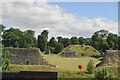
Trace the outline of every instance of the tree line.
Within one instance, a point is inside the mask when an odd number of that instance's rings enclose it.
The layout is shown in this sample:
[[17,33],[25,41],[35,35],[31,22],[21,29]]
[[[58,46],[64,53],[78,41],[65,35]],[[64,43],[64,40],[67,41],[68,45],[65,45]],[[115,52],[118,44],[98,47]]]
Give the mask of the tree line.
[[59,36],[55,38],[56,37],[51,37],[50,41],[49,39],[48,41],[48,37],[49,31],[47,30],[43,30],[40,35],[38,35],[37,39],[35,36],[35,31],[31,30],[28,30],[22,31],[19,29],[11,28],[7,29],[6,30],[4,25],[0,25],[0,26],[2,30],[2,44],[6,47],[17,47],[21,48],[36,47],[40,48],[41,51],[46,51],[50,50],[52,53],[56,54],[63,50],[63,49],[69,45],[88,45],[92,46],[96,49],[101,52],[105,52],[107,50],[116,50],[120,49],[119,44],[120,46],[120,37],[116,34],[108,32],[110,31],[104,30],[97,31],[91,36],[93,37],[89,38],[79,37],[79,38],[74,36],[70,38],[65,38],[61,36]]

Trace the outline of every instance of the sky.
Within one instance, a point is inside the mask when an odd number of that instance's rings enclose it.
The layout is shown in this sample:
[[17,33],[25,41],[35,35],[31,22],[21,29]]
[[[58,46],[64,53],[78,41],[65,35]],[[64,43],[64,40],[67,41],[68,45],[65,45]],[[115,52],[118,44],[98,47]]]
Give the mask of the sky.
[[51,2],[50,4],[56,5],[56,4],[65,9],[65,12],[70,13],[71,13],[80,17],[85,17],[83,16],[91,18],[100,17],[105,17],[112,20],[117,21],[118,17],[118,13],[117,15],[118,11],[118,5],[117,7],[118,3],[116,2]]
[[107,30],[111,32],[116,33],[118,32],[118,3],[116,2],[8,2],[10,3],[6,2],[2,4],[2,24],[3,24],[8,27],[7,28],[11,27],[18,28],[24,31],[25,30],[30,29],[36,32],[36,36],[40,34],[42,31],[46,29],[49,30],[49,38],[53,36],[55,37],[60,36],[67,37],[69,38],[73,36],[82,37],[91,37],[92,34],[97,31],[103,29]]

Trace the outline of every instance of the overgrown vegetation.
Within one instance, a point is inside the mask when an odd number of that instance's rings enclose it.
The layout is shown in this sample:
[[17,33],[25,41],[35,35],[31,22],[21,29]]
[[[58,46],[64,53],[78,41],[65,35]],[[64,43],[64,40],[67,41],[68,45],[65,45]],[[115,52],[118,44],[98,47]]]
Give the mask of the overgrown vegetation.
[[10,70],[10,59],[9,61],[8,56],[13,55],[11,53],[3,49],[2,52],[2,70]]
[[90,62],[88,62],[87,67],[87,71],[90,75],[91,74],[94,72],[94,64],[90,59]]
[[114,79],[115,77],[115,72],[111,71],[112,70],[105,68],[100,69],[102,70],[96,70],[94,74],[96,79],[98,80],[102,80],[100,79],[105,80],[116,80]]

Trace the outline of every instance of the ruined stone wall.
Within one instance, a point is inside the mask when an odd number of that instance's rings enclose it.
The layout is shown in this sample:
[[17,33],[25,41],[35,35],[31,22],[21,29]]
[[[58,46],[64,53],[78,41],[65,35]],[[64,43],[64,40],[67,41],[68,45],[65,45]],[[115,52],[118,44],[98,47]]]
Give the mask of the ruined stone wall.
[[65,51],[63,52],[62,52],[61,56],[64,57],[76,57],[77,56],[76,52]]
[[46,60],[40,53],[40,49],[38,48],[13,48],[5,47],[5,51],[6,50],[12,53],[12,57],[11,55],[9,58],[11,62],[11,64],[15,64],[28,65],[51,65],[53,64],[49,64]]
[[103,61],[97,65],[97,67],[100,66],[118,66],[120,58],[120,50],[107,50],[104,55]]

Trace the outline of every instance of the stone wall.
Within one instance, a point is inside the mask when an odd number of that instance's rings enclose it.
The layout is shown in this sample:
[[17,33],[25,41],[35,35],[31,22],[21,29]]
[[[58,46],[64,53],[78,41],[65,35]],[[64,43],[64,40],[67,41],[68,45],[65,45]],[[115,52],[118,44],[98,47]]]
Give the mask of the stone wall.
[[98,67],[103,66],[118,66],[120,58],[120,50],[107,50],[104,55],[103,61],[97,65],[97,67],[100,66]]
[[61,56],[64,57],[76,57],[77,55],[77,53],[75,52],[66,51],[62,52]]
[[28,65],[48,65],[55,66],[53,65],[48,63],[46,59],[40,54],[40,49],[38,48],[15,48],[5,47],[5,51],[6,50],[12,53],[12,56],[9,57],[11,64],[15,64]]
[[22,71],[18,72],[14,71],[15,72],[11,71],[12,72],[8,71],[10,72],[6,71],[7,72],[3,71],[2,74],[2,80],[57,80],[57,77],[58,73],[54,71]]

